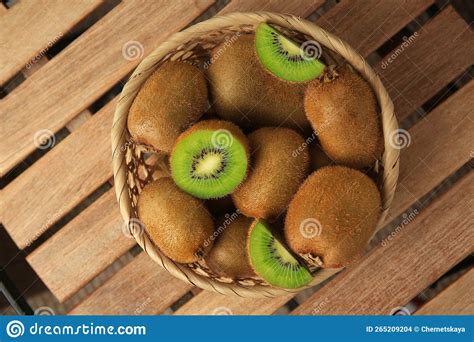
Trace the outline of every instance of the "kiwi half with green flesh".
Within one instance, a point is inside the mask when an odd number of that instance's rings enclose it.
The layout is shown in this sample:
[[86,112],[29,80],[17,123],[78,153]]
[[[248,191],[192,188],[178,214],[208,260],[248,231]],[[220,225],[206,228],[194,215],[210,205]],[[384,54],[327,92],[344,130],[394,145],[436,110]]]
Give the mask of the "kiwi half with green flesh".
[[286,248],[279,238],[277,238],[274,232],[266,221],[257,218],[251,225],[247,242],[248,253],[251,265],[256,273],[264,280],[273,286],[281,288],[292,289],[303,287],[311,282],[312,278],[310,271]]
[[[256,51],[260,61],[264,67],[270,71],[274,75],[284,80],[292,82],[306,82],[320,76],[325,68],[324,64],[314,56],[310,56],[304,48],[281,33],[273,27],[265,23],[260,23],[256,30],[255,39]],[[308,46],[308,50],[312,50],[317,46]]]
[[286,240],[291,249],[311,264],[311,259],[318,265],[318,258],[322,263],[323,268],[337,268],[346,266],[356,260],[364,250],[375,230],[381,211],[381,195],[374,181],[360,171],[342,166],[328,166],[320,169],[309,176],[295,195],[288,209],[284,228]]
[[208,120],[199,122],[183,133],[178,139],[172,151],[170,160],[172,177],[180,189],[196,197],[203,199],[220,198],[232,193],[246,177],[249,161],[249,150],[247,138],[237,126],[229,122],[218,120]]
[[213,62],[209,67],[207,71],[211,96],[217,115],[223,119],[233,122],[243,128],[256,128],[272,126],[282,126],[292,128],[296,130],[310,130],[310,125],[305,115],[303,101],[306,84],[289,82],[279,79],[264,69],[256,55],[254,34],[241,35],[229,45],[222,45],[215,48],[212,53],[213,57]]
[[211,216],[202,202],[179,189],[170,178],[160,178],[145,186],[138,199],[138,217],[143,222],[145,230],[150,238],[166,256],[179,263],[191,263],[202,259],[212,247],[213,241],[210,239],[214,232],[214,224]]
[[284,212],[301,184],[308,174],[310,160],[308,150],[304,148],[305,141],[301,135],[288,128],[281,128],[269,127],[259,129],[253,132],[248,136],[252,153],[252,170],[247,178],[231,196],[237,208],[245,215],[258,218],[272,219]]
[[212,271],[221,276],[228,277],[234,279],[244,279],[256,276],[248,260],[246,244],[249,229],[253,221],[253,219],[234,212],[232,215],[221,217],[217,220],[216,227],[216,233],[217,237],[211,250],[205,259],[206,263]]
[[148,145],[157,150],[169,153],[179,135],[187,128],[201,117],[208,107],[208,96],[205,76],[197,67],[187,63],[178,61],[168,61],[158,68],[145,82],[132,103],[128,116],[128,129],[133,139],[139,143]]
[[309,83],[305,96],[305,108],[308,119],[317,133],[322,147],[326,154],[337,163],[356,168],[372,167],[376,161],[380,159],[383,151],[383,139],[380,119],[378,114],[376,98],[369,84],[349,66],[347,65],[337,69],[331,80],[317,79]]

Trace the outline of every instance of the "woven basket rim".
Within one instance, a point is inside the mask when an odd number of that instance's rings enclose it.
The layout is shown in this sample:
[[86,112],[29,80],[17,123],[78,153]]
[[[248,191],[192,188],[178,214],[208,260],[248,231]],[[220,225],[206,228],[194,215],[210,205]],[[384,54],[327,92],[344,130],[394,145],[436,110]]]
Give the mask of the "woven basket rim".
[[[383,170],[383,185],[381,190],[382,198],[382,213],[376,231],[380,229],[386,217],[394,196],[399,170],[399,151],[390,140],[393,133],[398,131],[398,125],[394,112],[393,104],[379,77],[375,73],[362,56],[342,40],[313,23],[295,16],[268,12],[235,12],[220,16],[216,16],[192,26],[171,36],[142,61],[136,68],[124,87],[118,100],[114,116],[111,135],[112,143],[112,157],[114,177],[114,186],[121,215],[126,223],[131,219],[132,207],[128,191],[125,154],[121,152],[121,147],[126,145],[127,115],[132,102],[141,86],[156,68],[160,60],[170,52],[190,41],[199,38],[202,34],[227,28],[248,25],[254,26],[261,22],[272,23],[307,35],[325,47],[337,53],[353,66],[371,85],[379,104],[384,138],[385,150],[382,160]],[[244,297],[273,297],[298,292],[305,288],[293,290],[281,289],[261,285],[247,286],[236,283],[226,283],[200,275],[185,265],[176,263],[160,252],[149,239],[147,234],[132,233],[133,237],[146,253],[156,262],[170,273],[176,277],[201,288],[223,294]],[[315,277],[309,287],[320,283],[342,269],[322,269],[316,273]]]

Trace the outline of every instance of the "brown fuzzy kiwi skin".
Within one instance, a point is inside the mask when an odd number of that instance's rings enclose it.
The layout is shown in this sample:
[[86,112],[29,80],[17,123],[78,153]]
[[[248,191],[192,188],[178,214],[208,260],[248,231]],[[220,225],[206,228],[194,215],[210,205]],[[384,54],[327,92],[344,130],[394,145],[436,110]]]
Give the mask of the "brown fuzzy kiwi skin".
[[310,82],[306,91],[304,103],[306,114],[313,128],[317,132],[322,148],[329,157],[337,163],[356,168],[372,167],[376,161],[380,159],[383,152],[383,137],[376,98],[369,84],[347,64],[337,70],[337,75],[329,80],[321,77]]
[[176,186],[171,178],[160,178],[146,186],[140,194],[138,202],[138,217],[143,223],[147,234],[166,256],[179,263],[191,263],[202,259],[211,249],[213,242],[210,238],[214,232],[214,224],[212,218],[203,202],[182,191]]
[[250,264],[247,254],[247,237],[249,229],[253,221],[253,219],[240,214],[232,220],[232,216],[219,218],[216,224],[218,236],[213,247],[205,259],[206,263],[213,272],[221,276],[228,277],[234,279],[246,279],[256,276]]
[[205,75],[197,67],[185,62],[175,61],[168,61],[158,68],[146,81],[135,98],[131,106],[128,117],[128,129],[133,139],[139,143],[150,146],[157,150],[169,153],[180,133],[181,133],[200,118],[208,107],[208,93]]
[[213,63],[208,67],[207,75],[210,85],[210,90],[217,113],[222,118],[233,122],[244,128],[256,128],[268,126],[283,126],[299,130],[309,129],[310,125],[304,113],[304,92],[306,87],[306,83],[291,83],[277,78],[263,68],[256,54],[255,45],[255,36],[251,34],[241,36],[229,46],[218,46],[212,51]]
[[291,200],[306,177],[309,171],[309,154],[307,149],[303,148],[305,142],[302,136],[293,130],[286,128],[267,127],[256,130],[248,136],[252,153],[252,169],[247,178],[231,195],[235,205],[244,215],[272,220],[285,211]]
[[[360,171],[343,166],[328,166],[320,169],[309,176],[293,199],[288,209],[284,229],[286,241],[292,250],[303,257],[309,255],[314,258],[319,257],[322,261],[322,268],[334,268],[345,267],[358,259],[366,247],[375,230],[381,211],[381,195],[375,183],[366,175]],[[313,223],[313,227],[308,226]]]

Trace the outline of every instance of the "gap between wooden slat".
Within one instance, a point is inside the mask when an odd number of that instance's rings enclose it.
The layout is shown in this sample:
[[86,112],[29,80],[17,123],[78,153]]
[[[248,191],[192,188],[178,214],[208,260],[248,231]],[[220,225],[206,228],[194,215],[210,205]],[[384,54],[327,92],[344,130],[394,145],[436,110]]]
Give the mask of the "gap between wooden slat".
[[470,270],[432,299],[415,312],[416,315],[474,315],[474,270],[472,267]]
[[[59,1],[53,1],[39,0],[37,1],[21,1],[2,15],[0,19],[0,25],[2,29],[0,32],[0,44],[2,47],[2,53],[0,56],[0,85],[12,77],[17,73],[26,65],[35,59],[44,55],[43,51],[54,44],[69,30],[82,19],[89,14],[101,4],[101,0],[81,1],[77,1],[70,3]],[[2,4],[1,9],[3,13],[7,11]]]
[[192,286],[178,280],[154,262],[146,253],[142,252],[133,260],[87,298],[72,310],[69,314],[74,315],[135,315],[159,314],[181,297],[185,293],[190,290]]
[[[29,78],[4,99],[0,103],[0,121],[10,122],[5,126],[0,126],[0,136],[3,142],[0,146],[0,176],[4,174],[36,148],[33,142],[34,133],[46,129],[55,132],[61,128],[76,115],[85,109],[113,85],[119,81],[137,65],[140,59],[128,60],[121,54],[123,46],[133,41],[138,41],[139,50],[144,50],[140,57],[148,53],[162,42],[171,32],[179,30],[201,13],[212,4],[213,0],[202,0],[190,3],[177,1],[167,2],[165,7],[162,2],[148,1],[142,2],[132,1],[122,2],[72,43],[40,70]],[[157,29],[159,27],[167,27],[168,31]],[[181,13],[177,17],[174,13]],[[37,113],[33,117],[30,113]]]
[[125,237],[125,227],[116,204],[114,188],[101,196],[94,204],[85,210],[58,233],[54,235],[45,243],[28,256],[27,260],[46,285],[61,303],[80,289],[100,272],[135,245],[135,240]]

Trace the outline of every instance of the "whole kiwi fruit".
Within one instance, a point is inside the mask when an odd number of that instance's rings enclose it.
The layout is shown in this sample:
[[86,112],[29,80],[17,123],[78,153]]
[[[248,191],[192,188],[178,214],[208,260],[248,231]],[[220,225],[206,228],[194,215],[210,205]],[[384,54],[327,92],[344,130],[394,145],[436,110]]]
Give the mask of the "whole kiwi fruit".
[[302,130],[309,129],[309,123],[305,116],[303,100],[306,83],[291,83],[278,78],[265,70],[256,56],[255,41],[255,34],[240,36],[234,41],[227,45],[221,45],[215,48],[212,53],[211,63],[207,72],[210,85],[210,90],[217,114],[222,118],[233,122],[244,128],[250,128],[270,126],[283,126]]
[[204,260],[212,271],[219,275],[235,279],[243,279],[251,277],[255,275],[247,257],[247,252],[246,243],[248,232],[253,220],[235,212],[233,214],[224,216],[219,218],[216,223],[216,233],[217,237],[211,250]]
[[357,170],[342,166],[327,166],[311,174],[303,184],[291,202],[287,212],[284,231],[286,240],[291,249],[311,264],[313,263],[326,268],[337,268],[346,266],[356,260],[364,250],[370,238],[374,232],[381,212],[381,195],[374,181],[365,174]]
[[291,200],[306,177],[309,171],[309,154],[307,149],[302,149],[304,142],[303,137],[292,129],[287,128],[265,127],[252,132],[248,137],[252,154],[252,169],[247,178],[231,195],[236,207],[245,215],[257,218],[273,219],[285,211]]
[[180,133],[181,133],[200,118],[208,107],[208,96],[205,76],[196,66],[180,61],[167,61],[156,70],[145,82],[131,105],[128,117],[128,129],[133,139],[139,143],[148,145],[157,150],[169,153]]
[[371,167],[381,156],[383,152],[383,139],[376,98],[369,84],[347,64],[325,74],[325,77],[321,77],[310,82],[306,91],[304,103],[307,116],[313,128],[317,132],[320,143],[324,151],[335,163],[357,168]]
[[166,256],[179,263],[191,263],[202,259],[212,247],[211,237],[214,232],[214,224],[212,218],[203,202],[180,190],[174,183],[172,178],[160,178],[145,186],[138,199],[138,217],[143,222],[146,231],[150,238]]

